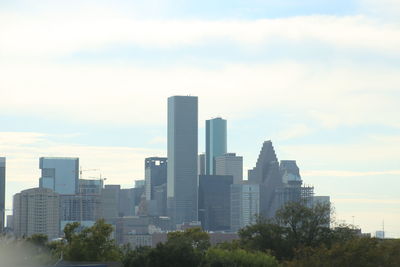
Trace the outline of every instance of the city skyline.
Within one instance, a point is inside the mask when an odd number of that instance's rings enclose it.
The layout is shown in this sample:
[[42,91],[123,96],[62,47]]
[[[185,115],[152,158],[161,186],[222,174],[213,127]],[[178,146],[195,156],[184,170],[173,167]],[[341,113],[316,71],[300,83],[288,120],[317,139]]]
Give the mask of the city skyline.
[[[0,28],[5,37],[0,44],[0,97],[1,109],[0,156],[7,156],[7,209],[11,209],[11,196],[24,189],[38,186],[39,171],[38,162],[39,157],[60,156],[79,157],[83,167],[101,169],[84,177],[103,175],[109,179],[105,183],[132,186],[134,179],[144,179],[143,158],[166,155],[166,98],[172,95],[199,95],[199,152],[205,152],[204,120],[220,116],[228,120],[229,151],[244,157],[244,172],[254,167],[262,142],[272,139],[280,159],[296,160],[305,183],[315,185],[317,195],[330,195],[337,212],[337,218],[358,225],[369,233],[379,230],[384,219],[388,235],[400,237],[398,225],[400,201],[398,190],[400,185],[398,104],[400,31],[396,14],[400,7],[395,1],[336,1],[332,3],[307,1],[295,8],[285,8],[286,0],[279,5],[267,0],[265,4],[251,2],[248,9],[235,2],[231,8],[215,8],[208,2],[201,8],[195,4],[186,4],[181,12],[172,10],[173,1],[167,1],[153,13],[149,6],[121,1],[109,9],[99,4],[88,6],[75,2],[59,6],[43,2],[33,7],[24,0],[1,4]],[[145,20],[150,11],[151,20]]]

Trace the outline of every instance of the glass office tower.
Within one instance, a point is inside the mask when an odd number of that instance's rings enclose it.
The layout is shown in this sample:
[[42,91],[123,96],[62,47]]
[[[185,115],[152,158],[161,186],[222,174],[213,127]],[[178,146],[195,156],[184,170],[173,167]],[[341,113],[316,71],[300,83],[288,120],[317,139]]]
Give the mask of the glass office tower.
[[48,188],[60,194],[75,194],[79,192],[79,158],[68,158],[46,157],[41,157],[40,160],[41,177],[39,183],[41,188]]
[[185,222],[197,221],[197,210],[198,182],[197,169],[198,147],[198,98],[193,96],[173,96],[168,98],[168,156],[167,179],[167,198],[168,214],[172,217],[175,224],[181,224]]
[[206,120],[206,174],[211,175],[215,175],[215,158],[224,155],[227,151],[227,121],[221,118],[213,118],[215,119]]

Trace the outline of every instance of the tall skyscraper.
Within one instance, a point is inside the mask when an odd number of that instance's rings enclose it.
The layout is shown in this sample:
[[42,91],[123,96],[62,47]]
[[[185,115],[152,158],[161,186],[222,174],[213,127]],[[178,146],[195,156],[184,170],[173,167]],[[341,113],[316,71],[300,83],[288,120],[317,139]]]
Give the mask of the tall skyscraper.
[[167,195],[168,213],[173,219],[175,224],[179,224],[186,222],[197,221],[198,183],[197,167],[198,151],[198,98],[193,96],[173,96],[168,99],[168,159],[167,182]]
[[53,239],[59,237],[60,226],[59,207],[59,194],[50,189],[44,188],[31,188],[33,189],[28,189],[14,195],[13,202],[13,214],[14,232],[17,237],[28,236],[35,234],[43,234],[47,235],[49,239]]
[[221,118],[213,118],[215,119],[206,120],[206,174],[211,175],[215,174],[215,158],[224,155],[227,151],[227,121]]
[[256,184],[232,184],[231,187],[231,230],[236,231],[248,225],[252,224],[256,222],[256,217],[260,212],[260,185]]
[[233,182],[233,176],[229,175],[199,175],[199,219],[204,230],[211,231],[225,231],[230,230],[230,207],[231,203],[230,188]]
[[238,155],[237,157],[235,153],[226,153],[225,155],[219,156],[215,158],[215,165],[216,175],[232,175],[233,177],[233,183],[237,184],[242,183],[243,179],[243,157],[239,156]]
[[4,229],[5,215],[5,186],[6,166],[6,158],[4,157],[0,157],[0,233],[2,233]]
[[277,189],[283,187],[282,176],[280,172],[279,163],[273,146],[271,141],[265,141],[260,152],[256,165],[256,167],[249,171],[249,183],[254,184],[260,184],[260,211],[261,215],[269,218],[274,217],[277,209],[280,208],[279,204],[279,200],[277,196]]
[[100,199],[100,217],[106,220],[114,219],[115,218],[119,217],[120,197],[120,192],[121,190],[120,185],[105,185],[101,192]]
[[60,194],[75,194],[79,192],[79,158],[68,158],[46,157],[41,157],[40,162],[41,176],[39,184],[40,188],[48,188]]

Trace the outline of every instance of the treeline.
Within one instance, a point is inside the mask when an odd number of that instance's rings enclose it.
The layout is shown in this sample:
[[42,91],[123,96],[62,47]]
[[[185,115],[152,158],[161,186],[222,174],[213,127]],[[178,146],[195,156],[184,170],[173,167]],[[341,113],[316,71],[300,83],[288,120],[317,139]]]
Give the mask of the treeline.
[[145,247],[131,249],[129,245],[118,247],[110,237],[112,230],[112,226],[100,220],[92,227],[80,229],[79,223],[68,224],[64,229],[65,239],[59,241],[47,242],[47,237],[40,235],[35,235],[29,238],[25,242],[35,245],[37,253],[33,256],[46,260],[48,264],[54,262],[62,256],[64,260],[71,261],[109,262],[114,261],[121,262],[125,267],[146,266],[231,266],[323,266],[382,267],[400,266],[400,240],[382,240],[363,236],[352,227],[345,225],[329,229],[330,219],[329,205],[319,205],[308,207],[299,203],[290,203],[277,212],[275,219],[269,220],[260,217],[255,224],[244,228],[239,231],[239,239],[233,242],[211,246],[209,235],[198,228],[193,228],[180,232],[172,232],[168,234],[167,242],[158,244],[155,248]]

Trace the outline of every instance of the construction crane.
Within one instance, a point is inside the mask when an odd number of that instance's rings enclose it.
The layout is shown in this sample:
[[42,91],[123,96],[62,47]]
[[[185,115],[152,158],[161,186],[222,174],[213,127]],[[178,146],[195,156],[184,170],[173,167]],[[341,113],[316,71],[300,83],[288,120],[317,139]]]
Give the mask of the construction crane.
[[83,176],[83,172],[94,171],[101,171],[98,169],[82,169],[82,167],[80,167],[80,172],[79,170],[80,178],[81,180]]

